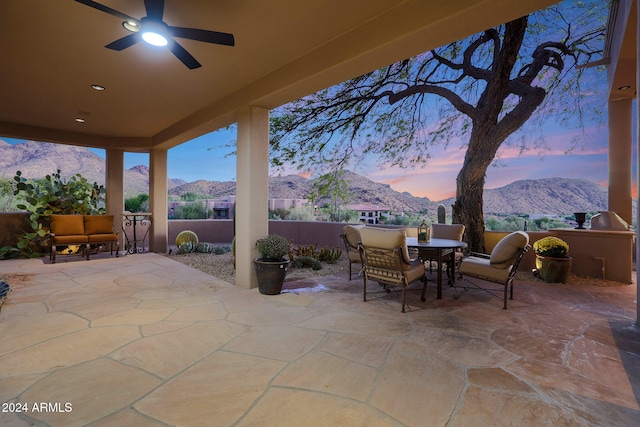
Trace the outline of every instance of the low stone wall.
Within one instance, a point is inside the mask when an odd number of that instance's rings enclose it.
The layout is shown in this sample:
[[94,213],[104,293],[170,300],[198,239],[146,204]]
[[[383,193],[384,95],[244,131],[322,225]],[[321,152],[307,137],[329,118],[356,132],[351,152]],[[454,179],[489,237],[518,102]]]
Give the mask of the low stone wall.
[[193,231],[198,237],[199,241],[203,242],[218,243],[231,243],[234,235],[233,228],[233,220],[217,220],[204,219],[200,220],[168,220],[168,246],[175,246],[175,241],[178,234],[183,231],[188,230]]

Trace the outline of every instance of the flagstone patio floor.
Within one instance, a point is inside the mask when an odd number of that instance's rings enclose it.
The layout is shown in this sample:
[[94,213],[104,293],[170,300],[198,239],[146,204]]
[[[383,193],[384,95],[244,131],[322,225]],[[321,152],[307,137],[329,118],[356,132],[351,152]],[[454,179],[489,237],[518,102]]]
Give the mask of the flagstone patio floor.
[[347,274],[286,284],[286,292],[272,297],[235,286],[165,257],[150,253],[118,257],[98,256],[87,262],[73,257],[53,265],[42,259],[0,261],[0,273],[10,275],[12,290],[0,313],[0,426],[33,426],[482,426],[636,426],[640,424],[640,329],[635,325],[636,285],[604,287],[518,282],[508,310],[502,310],[500,301],[482,293],[461,290],[461,298],[454,300],[452,289],[445,286],[443,300],[435,300],[435,285],[430,281],[426,302],[419,301],[419,292],[409,293],[410,312],[401,313],[397,294],[375,294],[363,303],[361,277],[349,282]]

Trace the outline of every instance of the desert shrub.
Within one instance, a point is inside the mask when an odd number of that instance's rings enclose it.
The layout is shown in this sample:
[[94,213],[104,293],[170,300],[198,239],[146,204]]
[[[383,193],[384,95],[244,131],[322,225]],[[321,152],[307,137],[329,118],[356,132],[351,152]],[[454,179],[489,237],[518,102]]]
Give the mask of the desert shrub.
[[133,213],[138,212],[147,212],[149,209],[149,194],[139,194],[133,198],[129,198],[125,199],[125,210]]
[[301,268],[310,267],[314,270],[321,270],[322,268],[321,262],[317,259],[313,257],[298,257],[292,262],[291,266],[294,268]]

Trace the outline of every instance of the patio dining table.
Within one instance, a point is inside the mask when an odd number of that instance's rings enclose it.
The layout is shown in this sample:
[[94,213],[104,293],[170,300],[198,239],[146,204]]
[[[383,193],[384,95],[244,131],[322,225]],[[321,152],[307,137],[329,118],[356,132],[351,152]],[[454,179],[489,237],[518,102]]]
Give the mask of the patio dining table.
[[[424,242],[419,242],[417,238],[413,237],[407,237],[406,242],[408,248],[425,249],[435,250],[437,254],[437,299],[442,299],[442,264],[444,255],[460,248],[466,248],[468,243],[461,241],[448,239],[432,238],[428,241]],[[455,284],[455,274],[453,274],[451,279]]]

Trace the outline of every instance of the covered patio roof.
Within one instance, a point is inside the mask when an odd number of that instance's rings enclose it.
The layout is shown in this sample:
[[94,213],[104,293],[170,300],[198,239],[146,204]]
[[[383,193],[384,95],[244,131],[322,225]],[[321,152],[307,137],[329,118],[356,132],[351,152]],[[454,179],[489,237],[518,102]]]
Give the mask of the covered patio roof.
[[[131,151],[148,151],[153,148],[167,149],[236,121],[238,107],[254,105],[270,109],[347,79],[551,5],[555,0],[464,0],[446,1],[330,0],[282,1],[238,0],[230,2],[206,2],[195,0],[165,0],[164,20],[168,25],[213,30],[235,34],[235,47],[230,47],[183,39],[177,41],[203,65],[190,71],[166,48],[156,48],[142,42],[122,51],[106,50],[105,45],[130,33],[122,25],[121,19],[75,1],[53,2],[46,0],[9,0],[0,5],[0,50],[3,60],[0,75],[3,101],[0,105],[0,136]],[[145,16],[144,0],[100,0],[101,4],[138,19]],[[107,89],[99,93],[91,88],[92,83],[102,85]],[[77,117],[85,119],[84,124],[73,121]]]

